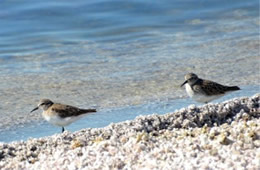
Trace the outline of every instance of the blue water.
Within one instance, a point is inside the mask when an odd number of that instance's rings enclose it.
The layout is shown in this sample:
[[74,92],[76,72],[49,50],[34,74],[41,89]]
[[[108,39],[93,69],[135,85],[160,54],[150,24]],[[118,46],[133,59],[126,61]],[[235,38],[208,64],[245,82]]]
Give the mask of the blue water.
[[[144,0],[134,1],[115,1],[107,0],[91,1],[78,0],[77,2],[71,1],[56,1],[48,0],[44,1],[26,0],[22,1],[16,0],[9,1],[3,0],[0,6],[0,58],[7,62],[14,61],[12,57],[15,55],[35,55],[43,53],[57,53],[57,47],[65,50],[71,46],[79,44],[83,42],[105,42],[109,43],[116,42],[128,43],[142,39],[146,41],[152,40],[157,37],[156,33],[188,32],[195,35],[209,25],[214,24],[212,20],[228,20],[228,18],[243,16],[244,17],[259,16],[259,0],[253,0],[248,1],[240,0],[231,1],[219,0],[206,1],[202,0],[197,1],[169,0],[152,2]],[[208,32],[212,38],[224,36],[216,30],[215,32]],[[201,23],[192,25],[189,21],[194,19],[198,19],[202,21]],[[233,16],[232,11],[238,12],[237,16]],[[19,66],[15,66],[9,69],[19,69]],[[33,64],[28,61],[27,64]],[[51,56],[55,58],[59,56]]]
[[[3,140],[8,141],[25,139],[29,136],[36,137],[58,133],[58,129],[44,122],[40,114],[33,114],[28,117],[28,112],[33,109],[41,98],[49,98],[54,101],[84,108],[96,107],[102,111],[82,120],[86,126],[76,126],[72,125],[67,128],[72,131],[86,127],[101,127],[110,123],[135,118],[138,114],[162,113],[191,104],[188,100],[181,101],[187,95],[179,86],[183,83],[185,73],[194,72],[203,78],[216,81],[222,84],[255,87],[260,85],[260,72],[259,9],[259,0],[246,1],[242,0],[212,0],[208,1],[200,0],[195,1],[179,0],[152,1],[142,0],[121,1],[101,0],[56,1],[50,0],[41,1],[37,0],[1,0],[0,6],[0,132],[6,135]],[[7,135],[19,133],[13,127],[21,128],[21,135]],[[40,128],[49,132],[37,136]],[[100,118],[107,115],[112,115],[104,122]],[[92,124],[86,120],[94,118],[96,123]],[[37,129],[37,132],[30,132],[30,129]],[[173,102],[174,106],[168,103],[168,99]],[[130,114],[133,110],[136,114]]]

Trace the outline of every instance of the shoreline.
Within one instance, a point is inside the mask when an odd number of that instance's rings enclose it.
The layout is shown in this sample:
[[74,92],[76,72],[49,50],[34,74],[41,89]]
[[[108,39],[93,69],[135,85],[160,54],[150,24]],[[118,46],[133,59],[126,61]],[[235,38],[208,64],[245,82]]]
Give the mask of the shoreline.
[[[80,130],[84,128],[96,128],[108,126],[110,122],[121,122],[127,120],[133,120],[136,116],[141,115],[148,115],[154,113],[164,114],[170,112],[180,109],[196,102],[192,101],[192,99],[188,98],[187,94],[183,93],[184,95],[177,98],[173,97],[168,97],[172,95],[168,93],[168,96],[160,97],[155,100],[144,100],[138,104],[128,105],[124,105],[117,107],[110,107],[110,108],[99,106],[93,106],[99,110],[96,116],[94,115],[92,120],[84,118],[80,120],[75,124],[71,125],[68,130],[73,132]],[[55,128],[49,126],[47,122],[45,125],[45,120],[43,120],[42,116],[39,112],[31,114],[24,112],[20,113],[12,112],[16,115],[2,114],[0,122],[0,142],[7,142],[23,140],[27,140],[30,132],[33,137],[40,137],[53,135],[53,134],[59,132],[54,130]],[[229,94],[213,102],[215,103],[219,103],[232,98],[236,97],[240,97],[251,96],[259,92],[258,86],[249,85],[251,86],[241,86],[242,90],[240,91]],[[43,135],[38,135],[38,131],[32,129],[42,128],[46,129],[46,125],[48,133],[40,132]],[[24,107],[27,112],[32,108],[32,104],[29,106],[25,105]],[[73,105],[80,107],[89,107],[74,103],[67,102]],[[115,114],[123,114],[125,118],[120,118]],[[101,124],[94,124],[91,122],[99,121],[101,119]],[[111,114],[112,111],[112,116],[108,118],[104,115]],[[84,125],[87,121],[87,125],[88,126]],[[124,112],[128,112],[125,115]],[[80,121],[82,120],[86,121],[86,122]],[[19,136],[24,136],[20,138]],[[56,101],[59,102],[59,100]]]
[[103,128],[93,128],[83,129],[73,133],[67,132],[37,139],[30,139],[26,141],[8,143],[0,143],[0,169],[73,169],[81,168],[104,169],[108,168],[125,169],[138,169],[142,168],[155,169],[165,169],[173,167],[180,168],[203,168],[201,169],[214,168],[222,169],[232,167],[236,168],[257,169],[260,165],[260,111],[259,107],[260,103],[260,94],[258,93],[251,97],[236,98],[217,104],[210,104],[197,107],[191,104],[188,108],[183,108],[171,113],[160,115],[155,114],[143,116],[138,116],[134,120],[117,123],[113,123]]

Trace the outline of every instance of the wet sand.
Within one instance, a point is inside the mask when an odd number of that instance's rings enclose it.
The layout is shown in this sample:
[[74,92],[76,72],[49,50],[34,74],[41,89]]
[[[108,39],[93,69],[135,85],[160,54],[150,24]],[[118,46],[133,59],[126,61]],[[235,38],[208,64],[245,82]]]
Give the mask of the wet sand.
[[[15,125],[21,125],[32,121],[36,122],[42,119],[40,114],[32,114],[28,117],[30,110],[36,106],[40,98],[49,98],[55,101],[85,108],[91,107],[95,107],[99,110],[105,108],[105,109],[142,104],[152,101],[161,100],[178,99],[187,97],[186,93],[183,89],[179,87],[184,80],[185,73],[193,71],[203,78],[216,81],[223,84],[243,86],[244,85],[260,85],[260,81],[259,67],[260,63],[259,56],[244,57],[243,56],[227,60],[222,60],[222,58],[198,59],[179,60],[177,64],[169,61],[155,63],[160,70],[144,73],[139,80],[133,75],[123,80],[120,78],[103,77],[95,79],[88,79],[88,74],[92,74],[89,67],[87,71],[80,67],[69,73],[71,75],[63,75],[61,78],[59,73],[51,73],[8,76],[0,76],[3,83],[0,91],[1,95],[0,97],[1,101],[0,106],[1,110],[0,115],[0,129],[3,130],[11,127]],[[187,63],[194,63],[195,68],[190,68],[186,66],[178,63]],[[71,77],[67,79],[63,79],[64,76]],[[110,67],[108,62],[107,65],[101,67]],[[212,62],[215,65],[212,67]]]

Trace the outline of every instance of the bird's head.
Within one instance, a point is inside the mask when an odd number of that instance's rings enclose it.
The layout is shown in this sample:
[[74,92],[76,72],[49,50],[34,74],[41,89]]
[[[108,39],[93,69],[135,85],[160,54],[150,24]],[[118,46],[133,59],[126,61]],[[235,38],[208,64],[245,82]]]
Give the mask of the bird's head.
[[47,99],[41,99],[38,104],[36,108],[35,108],[30,112],[32,112],[39,109],[40,108],[42,108],[44,111],[48,109],[53,103],[51,100]]
[[199,79],[197,75],[193,73],[189,73],[185,75],[185,81],[181,86],[181,87],[187,83],[190,83],[188,84],[192,85]]

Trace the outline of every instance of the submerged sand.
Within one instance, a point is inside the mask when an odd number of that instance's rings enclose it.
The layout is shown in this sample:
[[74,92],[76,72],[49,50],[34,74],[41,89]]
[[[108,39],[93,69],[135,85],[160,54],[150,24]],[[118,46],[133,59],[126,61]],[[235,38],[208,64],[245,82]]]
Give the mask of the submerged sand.
[[192,105],[174,112],[163,115],[158,115],[140,116],[131,121],[127,121],[110,125],[104,128],[89,128],[73,133],[68,132],[38,139],[31,139],[22,142],[4,143],[0,143],[0,169],[140,169],[144,168],[149,169],[192,169],[196,168],[205,169],[260,169],[260,94],[257,94],[252,97],[237,98],[218,104],[210,104],[199,107]]

